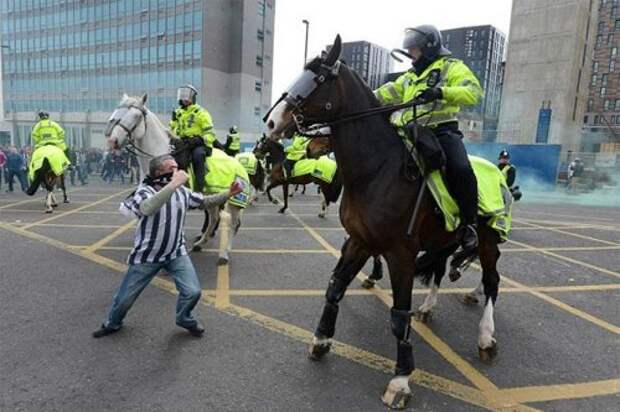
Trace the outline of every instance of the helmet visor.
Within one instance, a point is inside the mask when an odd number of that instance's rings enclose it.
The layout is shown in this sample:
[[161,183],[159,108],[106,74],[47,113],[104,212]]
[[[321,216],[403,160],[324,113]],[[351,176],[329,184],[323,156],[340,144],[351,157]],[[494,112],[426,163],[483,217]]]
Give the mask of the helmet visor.
[[177,101],[192,101],[194,93],[194,92],[191,88],[187,87],[182,87],[177,90]]
[[422,49],[428,41],[426,34],[423,33],[415,29],[406,29],[402,48],[406,50],[413,48],[418,48]]

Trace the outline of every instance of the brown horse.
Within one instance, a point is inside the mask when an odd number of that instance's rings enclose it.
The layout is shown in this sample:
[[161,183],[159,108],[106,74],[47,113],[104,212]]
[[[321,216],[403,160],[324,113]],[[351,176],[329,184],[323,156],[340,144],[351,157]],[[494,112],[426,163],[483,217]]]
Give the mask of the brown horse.
[[284,203],[283,207],[279,209],[279,213],[284,213],[288,206],[288,190],[289,184],[304,185],[311,183],[317,184],[320,188],[323,195],[323,200],[321,206],[321,211],[318,217],[325,217],[326,212],[330,202],[334,202],[338,200],[342,187],[337,171],[334,177],[334,180],[329,184],[311,175],[312,174],[286,178],[284,171],[283,163],[285,159],[284,147],[279,143],[266,138],[262,138],[254,150],[255,154],[260,158],[267,156],[271,157],[273,162],[270,174],[270,184],[267,186],[266,191],[268,198],[272,203],[277,204],[277,202],[271,195],[270,191],[275,187],[282,185],[283,191],[283,199]]
[[[350,237],[343,244],[340,258],[329,281],[323,311],[310,348],[310,358],[318,360],[330,351],[340,302],[349,285],[370,257],[380,255],[387,261],[394,300],[391,312],[391,327],[397,343],[397,357],[395,375],[390,381],[382,398],[385,404],[394,408],[404,408],[412,397],[408,381],[414,369],[413,351],[410,343],[412,292],[414,276],[420,276],[427,280],[444,276],[447,260],[458,247],[457,235],[444,229],[442,218],[435,213],[435,205],[431,196],[420,196],[419,211],[410,232],[408,228],[419,196],[425,183],[421,172],[414,166],[411,174],[410,156],[404,143],[390,123],[375,96],[359,76],[340,61],[341,41],[338,35],[326,58],[316,58],[307,65],[301,75],[270,111],[265,119],[271,139],[289,138],[297,128],[303,131],[312,125],[325,124],[331,126],[331,142],[344,188],[340,209],[340,220]],[[499,278],[496,266],[500,253],[498,248],[499,236],[482,222],[478,227],[479,245],[477,251],[483,270],[482,280],[486,299],[484,313],[479,325],[478,349],[481,359],[489,359],[497,353],[494,332],[493,311],[498,292]],[[416,261],[417,254],[426,250],[426,255]]]

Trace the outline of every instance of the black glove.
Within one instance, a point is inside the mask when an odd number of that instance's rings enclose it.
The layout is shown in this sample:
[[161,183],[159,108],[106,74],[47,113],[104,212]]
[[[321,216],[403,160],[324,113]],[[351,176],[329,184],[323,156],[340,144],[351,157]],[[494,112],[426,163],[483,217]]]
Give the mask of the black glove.
[[172,121],[176,121],[177,119],[177,117],[176,110],[173,110],[171,115],[171,119]]
[[198,136],[192,136],[189,140],[190,146],[193,148],[206,145],[202,137]]
[[430,88],[423,90],[418,96],[419,99],[424,101],[427,102],[431,102],[442,99],[443,97],[443,93],[441,89],[442,88]]

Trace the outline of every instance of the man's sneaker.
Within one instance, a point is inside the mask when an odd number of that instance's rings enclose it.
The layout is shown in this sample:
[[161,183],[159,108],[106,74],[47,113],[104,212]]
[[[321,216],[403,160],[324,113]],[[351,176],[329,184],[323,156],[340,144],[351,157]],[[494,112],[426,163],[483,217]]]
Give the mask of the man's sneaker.
[[460,243],[463,250],[468,251],[473,251],[478,245],[478,238],[475,225],[464,225],[461,230]]
[[200,337],[204,334],[205,330],[204,326],[199,322],[197,322],[194,326],[190,328],[186,328],[191,335],[196,337]]
[[93,338],[98,338],[112,334],[117,332],[121,329],[119,328],[115,329],[107,326],[103,323],[100,328],[92,333]]

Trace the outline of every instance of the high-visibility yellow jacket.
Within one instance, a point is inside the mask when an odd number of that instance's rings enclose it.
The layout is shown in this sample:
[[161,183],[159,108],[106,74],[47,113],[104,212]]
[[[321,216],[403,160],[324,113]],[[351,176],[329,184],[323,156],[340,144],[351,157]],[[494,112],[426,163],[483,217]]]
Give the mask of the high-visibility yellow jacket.
[[295,133],[292,144],[285,148],[286,157],[288,160],[295,161],[301,160],[302,158],[306,157],[306,153],[308,142],[309,144],[309,139],[305,137]]
[[[433,86],[442,89],[443,99],[417,107],[418,120],[420,124],[432,127],[448,122],[457,120],[457,115],[462,105],[476,105],[480,100],[483,93],[478,80],[468,67],[460,60],[449,57],[441,57],[430,65],[419,77],[413,70],[408,71],[392,82],[388,82],[375,91],[375,95],[383,105],[392,104],[399,104],[409,102],[419,95],[422,91],[432,86],[429,82],[438,72],[439,78],[437,84]],[[391,122],[398,127],[403,127],[413,119],[413,109],[404,109],[391,114]]]
[[213,122],[210,114],[198,104],[192,104],[186,108],[180,107],[176,109],[176,121],[170,121],[170,128],[179,138],[188,138],[196,136],[202,137],[207,147],[213,147],[213,143],[216,139],[214,132]]
[[227,136],[227,141],[230,140],[230,143],[228,147],[229,150],[238,151],[240,150],[240,134],[237,132],[233,133],[229,133]]
[[67,149],[65,138],[65,132],[59,124],[49,119],[43,119],[36,124],[32,129],[31,135],[35,150],[40,147],[46,145],[55,145],[63,151]]

